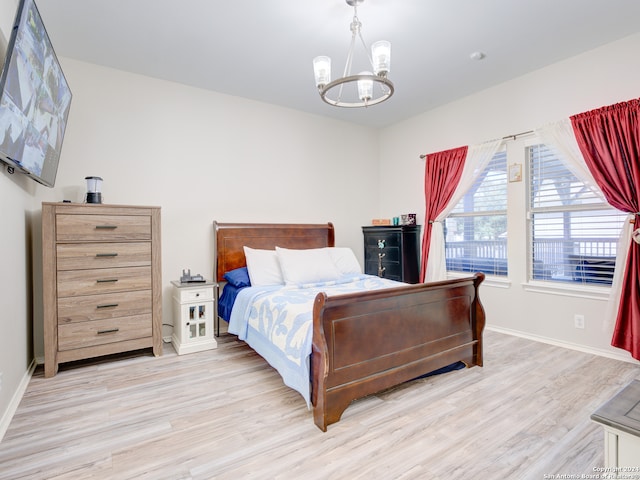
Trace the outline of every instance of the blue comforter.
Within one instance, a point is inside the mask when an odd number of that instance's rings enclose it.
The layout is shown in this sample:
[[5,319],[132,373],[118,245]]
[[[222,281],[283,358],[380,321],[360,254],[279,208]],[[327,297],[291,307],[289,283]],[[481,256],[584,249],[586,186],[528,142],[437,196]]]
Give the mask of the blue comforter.
[[324,292],[330,296],[340,294],[402,286],[402,283],[369,275],[356,275],[335,281],[302,286],[286,286],[248,287],[239,292],[231,314],[229,325],[229,331],[248,344],[280,373],[285,384],[299,392],[310,406],[310,356],[312,348],[312,311],[315,298],[318,293]]

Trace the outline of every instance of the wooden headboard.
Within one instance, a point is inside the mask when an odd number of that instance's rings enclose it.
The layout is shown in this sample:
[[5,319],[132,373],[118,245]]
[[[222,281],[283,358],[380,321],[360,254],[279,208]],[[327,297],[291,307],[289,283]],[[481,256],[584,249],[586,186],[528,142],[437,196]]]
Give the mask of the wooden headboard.
[[327,247],[335,246],[334,228],[332,223],[320,224],[279,224],[233,223],[219,223],[214,220],[214,271],[217,282],[222,281],[225,273],[234,269],[246,266],[246,261],[243,248],[245,246],[258,249],[273,249],[277,246],[288,248],[303,249]]

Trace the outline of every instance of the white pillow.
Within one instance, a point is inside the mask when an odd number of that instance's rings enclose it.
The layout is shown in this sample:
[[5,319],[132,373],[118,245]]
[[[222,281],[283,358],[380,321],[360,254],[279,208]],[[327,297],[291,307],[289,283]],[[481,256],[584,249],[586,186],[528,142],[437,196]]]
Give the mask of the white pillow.
[[332,260],[328,250],[324,248],[299,250],[276,247],[277,254],[284,280],[286,285],[297,285],[331,281],[340,278],[340,273]]
[[334,263],[340,274],[345,275],[362,274],[362,268],[354,253],[350,248],[344,247],[326,247]]
[[275,250],[265,250],[255,249],[245,246],[243,246],[248,271],[252,286],[279,285],[285,284],[277,255]]

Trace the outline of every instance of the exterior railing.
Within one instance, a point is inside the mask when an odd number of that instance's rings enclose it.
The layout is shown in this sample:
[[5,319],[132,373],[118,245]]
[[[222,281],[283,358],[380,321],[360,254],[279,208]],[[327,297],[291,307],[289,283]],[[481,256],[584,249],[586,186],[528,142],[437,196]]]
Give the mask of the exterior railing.
[[[533,278],[567,281],[577,281],[603,283],[611,284],[617,248],[617,239],[609,238],[590,237],[566,239],[539,238],[535,240],[533,255]],[[473,241],[450,241],[445,244],[447,269],[457,271],[483,271],[488,274],[507,275],[507,240],[503,240]]]
[[446,254],[446,258],[496,258],[507,259],[507,244],[506,240],[492,240],[488,241],[464,241],[446,242],[445,246]]

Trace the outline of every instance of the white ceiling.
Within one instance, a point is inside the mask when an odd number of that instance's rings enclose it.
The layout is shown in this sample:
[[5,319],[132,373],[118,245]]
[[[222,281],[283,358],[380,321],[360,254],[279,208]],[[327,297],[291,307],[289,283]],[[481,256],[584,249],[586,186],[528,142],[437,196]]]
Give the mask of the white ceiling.
[[[330,106],[321,101],[314,84],[312,58],[318,55],[330,55],[333,61],[334,77],[343,70],[351,35],[349,28],[354,10],[341,0],[36,0],[57,53],[61,56],[265,102],[369,126],[386,126],[542,67],[640,31],[640,0],[366,0],[358,9],[364,39],[369,44],[380,39],[392,41],[391,79],[395,86],[395,95],[385,103],[365,109],[343,109]],[[469,59],[473,51],[486,52],[486,59],[479,61]]]

